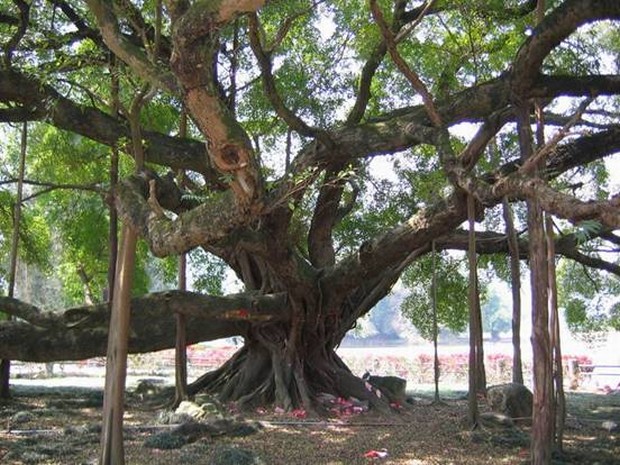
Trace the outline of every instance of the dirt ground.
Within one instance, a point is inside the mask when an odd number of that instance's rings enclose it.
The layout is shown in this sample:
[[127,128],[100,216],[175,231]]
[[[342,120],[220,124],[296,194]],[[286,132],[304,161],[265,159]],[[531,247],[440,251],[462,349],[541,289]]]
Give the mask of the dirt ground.
[[[483,427],[471,432],[466,422],[467,404],[462,392],[445,392],[443,404],[434,405],[426,392],[413,393],[416,399],[414,404],[387,418],[378,417],[371,412],[328,420],[298,418],[293,414],[261,410],[244,415],[261,428],[251,434],[196,434],[181,445],[160,442],[155,448],[153,438],[165,439],[172,426],[162,424],[162,408],[155,407],[142,396],[131,392],[127,396],[127,410],[125,418],[126,463],[133,465],[209,464],[324,465],[349,465],[375,463],[421,465],[467,465],[528,464],[529,429],[525,427]],[[0,405],[0,464],[96,464],[98,459],[102,393],[99,389],[58,387],[54,388],[14,386],[12,400]],[[620,431],[612,424],[620,425],[620,394],[569,393],[564,452],[553,461],[557,464],[620,464]],[[365,457],[373,452],[381,457]]]

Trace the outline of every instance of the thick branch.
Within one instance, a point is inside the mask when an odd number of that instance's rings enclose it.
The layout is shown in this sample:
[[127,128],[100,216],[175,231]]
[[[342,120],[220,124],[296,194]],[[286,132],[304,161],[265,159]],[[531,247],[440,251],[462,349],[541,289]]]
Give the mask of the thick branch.
[[[45,121],[59,128],[79,134],[109,146],[114,146],[123,140],[129,140],[131,136],[128,125],[123,120],[119,120],[96,108],[79,105],[59,94],[56,90],[32,77],[10,70],[0,69],[0,101],[8,105],[20,105],[28,115],[27,120],[38,120]],[[218,173],[209,166],[207,153],[204,144],[194,140],[177,138],[142,130],[146,148],[146,159],[150,162],[171,167],[175,169],[188,169],[203,174],[211,183],[212,187],[220,186],[218,179]],[[130,154],[130,147],[123,147]]]
[[139,231],[148,243],[151,250],[156,256],[165,256],[179,254],[190,250],[198,246],[211,245],[225,238],[235,229],[252,221],[252,216],[247,214],[235,199],[230,191],[215,194],[206,202],[191,210],[184,212],[172,219],[158,214],[151,206],[147,200],[148,196],[148,185],[143,177],[133,176],[118,186],[117,195],[117,208],[121,217]]
[[539,178],[525,179],[510,176],[500,181],[492,190],[494,196],[512,195],[524,199],[537,199],[544,210],[574,223],[586,220],[598,220],[603,225],[611,229],[616,229],[620,227],[620,194],[616,194],[606,201],[582,201],[572,196],[556,191],[547,185],[545,181]]
[[335,253],[333,245],[332,234],[335,223],[336,224],[340,201],[344,190],[344,180],[338,177],[339,172],[330,171],[325,174],[325,178],[320,190],[310,227],[308,235],[308,246],[311,263],[318,268],[334,265],[335,261]]
[[[397,152],[424,143],[435,144],[437,131],[432,126],[422,105],[401,109],[358,125],[343,128],[330,132],[335,146],[343,150],[334,150],[315,144],[308,145],[294,160],[292,172],[300,172],[311,166],[317,166],[323,163],[345,163],[354,159]],[[483,122],[489,115],[509,109],[511,94],[506,75],[463,91],[452,96],[436,108],[442,121],[448,126],[466,122]],[[552,99],[562,95],[574,96],[613,95],[620,93],[620,75],[583,77],[541,76],[536,82],[534,87],[528,91],[527,98]]]
[[112,3],[101,0],[86,0],[87,5],[95,17],[105,43],[115,55],[129,66],[137,75],[157,88],[164,88],[174,93],[178,93],[179,89],[177,83],[172,74],[155,66],[148,58],[145,51],[126,39],[120,31],[117,19],[112,7]]
[[528,89],[533,86],[538,76],[543,62],[552,50],[578,28],[586,23],[607,19],[620,19],[620,2],[603,0],[569,0],[564,2],[546,17],[534,30],[532,34],[519,50],[513,65],[513,89],[516,94],[522,97],[526,94]]
[[292,129],[304,136],[309,137],[326,137],[321,131],[310,127],[297,115],[286,106],[277,89],[276,82],[272,72],[272,67],[271,58],[263,48],[259,35],[260,26],[257,14],[252,14],[249,19],[250,44],[261,70],[261,76],[265,92],[277,115]]
[[368,282],[381,274],[383,270],[401,262],[404,256],[408,255],[410,251],[425,247],[433,240],[454,229],[466,219],[466,208],[463,196],[455,194],[446,200],[442,200],[427,208],[422,209],[408,220],[373,240],[362,244],[357,253],[341,261],[332,269],[327,272],[323,281],[333,283],[331,290],[336,293],[341,293],[357,286],[361,282]]
[[234,193],[237,201],[245,207],[257,207],[262,194],[260,171],[248,135],[236,119],[221,96],[216,78],[215,64],[219,47],[219,30],[241,13],[255,11],[263,5],[264,0],[229,0],[215,3],[209,2],[198,2],[191,5],[174,5],[173,28],[173,51],[171,59],[171,67],[182,85],[185,104],[199,128],[209,142],[209,155],[216,168],[231,178],[230,186]]
[[[354,279],[367,280],[372,278],[382,269],[398,262],[402,254],[421,247],[440,237],[445,232],[455,228],[466,219],[462,198],[458,195],[453,196],[419,212],[407,221],[369,243],[362,244],[357,255],[344,260],[328,273],[339,292],[354,285]],[[599,220],[604,225],[612,229],[620,227],[620,196],[616,196],[608,201],[600,202],[585,202],[565,194],[554,191],[539,179],[524,179],[514,176],[508,176],[498,180],[495,186],[481,186],[486,208],[499,203],[504,195],[517,195],[523,198],[530,197],[539,198],[542,207],[560,217],[576,222],[591,219]],[[591,157],[591,153],[583,153],[561,147],[552,153],[546,171],[556,176],[577,164],[583,163],[582,157]],[[612,145],[597,147],[598,158],[618,150]],[[619,144],[617,131],[613,130],[601,137],[611,137]],[[488,181],[493,182],[489,176]]]
[[[371,86],[374,76],[382,61],[388,49],[385,41],[383,38],[375,47],[369,58],[363,66],[359,80],[359,86],[356,95],[356,101],[347,118],[346,125],[351,126],[358,123],[362,120],[371,96]],[[426,4],[406,13],[404,12],[405,2],[395,2],[394,21],[392,27],[392,32],[397,33],[402,26],[401,16],[409,13],[410,21],[417,20],[422,11],[425,11]]]
[[[132,299],[131,307],[132,311],[129,350],[134,353],[143,353],[175,347],[175,313],[185,314],[187,318],[187,336],[189,344],[237,335],[243,335],[248,331],[250,323],[288,321],[285,294],[263,295],[240,294],[223,297],[214,297],[179,291],[170,291],[143,296]],[[69,309],[59,313],[41,312],[25,303],[6,298],[0,298],[0,311],[26,318],[33,321],[13,321],[0,323],[0,358],[37,362],[85,359],[105,355],[110,312],[107,304]]]
[[[620,277],[620,266],[614,263],[608,262],[600,258],[587,255],[580,251],[578,247],[578,242],[575,234],[571,234],[555,237],[555,254],[568,258],[592,268],[600,269],[614,274]],[[507,241],[506,235],[489,231],[478,231],[476,239],[476,253],[481,254],[509,254],[509,245]],[[438,248],[446,250],[467,250],[467,232],[460,229],[448,235],[443,237],[436,242]],[[529,243],[526,237],[520,237],[518,243],[518,247],[520,259],[527,260]],[[604,238],[605,234],[601,233],[600,237]]]
[[30,16],[30,4],[22,0],[15,0],[14,2],[17,6],[20,12],[19,19],[19,26],[7,44],[4,45],[5,52],[4,63],[7,68],[11,66],[12,56],[17,46],[26,33],[27,28]]

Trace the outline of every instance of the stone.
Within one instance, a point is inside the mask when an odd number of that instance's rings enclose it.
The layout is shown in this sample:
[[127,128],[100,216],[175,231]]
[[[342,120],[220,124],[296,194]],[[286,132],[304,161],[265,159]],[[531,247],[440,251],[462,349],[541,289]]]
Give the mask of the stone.
[[34,420],[36,416],[32,413],[28,411],[17,411],[11,418],[11,422],[13,426],[22,425],[29,422]]
[[368,371],[361,378],[373,387],[382,393],[377,395],[384,394],[392,401],[406,402],[406,380],[396,376],[379,376],[371,375]]
[[485,412],[480,414],[479,419],[482,424],[487,427],[496,427],[494,426],[503,427],[510,427],[514,426],[514,422],[512,418],[508,416],[501,413],[493,412]]
[[533,396],[531,392],[526,386],[516,383],[508,383],[489,387],[486,395],[488,405],[492,411],[503,414],[519,423],[530,423],[532,414]]
[[221,446],[216,450],[212,459],[212,465],[262,465],[264,462],[253,452],[248,450],[230,446]]
[[207,413],[201,406],[193,402],[189,401],[182,401],[179,405],[175,411],[175,414],[180,415],[184,415],[192,418],[196,420],[202,419],[206,417]]
[[144,442],[144,447],[158,449],[162,450],[177,449],[182,447],[188,442],[184,436],[170,432],[162,432],[146,438]]
[[165,387],[164,380],[159,379],[155,378],[147,378],[139,380],[139,381],[135,389],[134,394],[138,396],[142,400],[154,397],[160,394]]

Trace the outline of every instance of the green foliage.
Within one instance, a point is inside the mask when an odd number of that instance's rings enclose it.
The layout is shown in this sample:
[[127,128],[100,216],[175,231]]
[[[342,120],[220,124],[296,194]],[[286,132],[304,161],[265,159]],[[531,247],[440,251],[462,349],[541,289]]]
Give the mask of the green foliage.
[[484,330],[490,332],[492,337],[495,341],[499,336],[499,333],[507,331],[511,328],[511,310],[505,305],[503,303],[500,297],[497,293],[493,293],[488,296],[485,302],[481,307],[482,320]]
[[601,231],[602,227],[601,223],[595,220],[584,220],[578,224],[578,228],[575,233],[576,239],[578,243],[584,243],[592,239],[595,235]]
[[589,269],[572,261],[562,260],[558,269],[559,306],[563,311],[570,330],[575,333],[586,337],[593,333],[619,328],[620,290],[620,281],[614,276],[597,270]]
[[212,295],[223,295],[223,285],[226,274],[227,267],[223,261],[213,255],[206,252],[200,248],[196,248],[188,253],[188,264],[193,271],[193,278],[190,287],[196,291],[206,293]]
[[[27,263],[39,265],[44,270],[49,269],[50,263],[51,233],[40,208],[22,208],[20,226],[20,230],[18,246],[18,257]],[[11,192],[0,190],[0,253],[1,261],[8,264],[14,226],[13,221],[13,211],[16,199]]]
[[[466,273],[466,260],[462,258],[456,258],[448,254],[442,253],[436,259],[437,293],[437,319],[439,327],[455,332],[462,332],[468,326],[468,279]],[[402,312],[413,324],[419,331],[422,337],[431,340],[433,336],[432,276],[433,270],[432,255],[428,254],[415,262],[404,273],[402,279],[408,291],[408,295],[401,305]]]
[[[17,184],[15,180],[17,175],[18,168],[19,148],[17,142],[19,136],[18,131],[5,131],[4,135],[6,144],[0,154],[0,159],[3,167],[0,173],[0,181],[5,181],[0,186],[0,270],[2,277],[0,289],[4,288],[8,284],[6,280],[8,269],[11,245],[14,228],[14,213],[15,209]],[[21,218],[19,227],[18,258],[26,263],[36,265],[45,271],[50,270],[51,260],[49,251],[52,243],[52,237],[50,228],[45,219],[44,212],[40,205],[28,203],[22,203],[21,210]],[[27,196],[27,186],[25,190]]]

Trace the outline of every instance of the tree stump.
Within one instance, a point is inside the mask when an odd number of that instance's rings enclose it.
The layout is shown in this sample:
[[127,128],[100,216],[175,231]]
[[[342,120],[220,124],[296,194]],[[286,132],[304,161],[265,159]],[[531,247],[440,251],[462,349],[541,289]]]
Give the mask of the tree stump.
[[533,396],[530,390],[522,384],[516,383],[508,383],[490,387],[487,391],[487,402],[492,411],[508,416],[518,423],[530,423],[532,414]]

